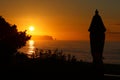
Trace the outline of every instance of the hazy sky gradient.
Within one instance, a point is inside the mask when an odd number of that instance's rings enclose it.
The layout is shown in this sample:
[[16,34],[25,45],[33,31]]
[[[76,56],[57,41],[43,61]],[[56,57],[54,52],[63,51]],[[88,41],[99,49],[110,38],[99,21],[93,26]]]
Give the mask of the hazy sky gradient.
[[[36,35],[51,35],[57,38],[58,39],[69,39],[74,40],[72,39],[79,40],[88,40],[89,38],[89,34],[88,29],[92,18],[94,14],[95,9],[98,9],[105,25],[107,29],[107,34],[111,40],[113,39],[120,40],[118,37],[120,37],[120,8],[119,10],[120,4],[120,0],[0,0],[0,15],[4,17],[9,23],[17,25],[19,30],[22,30],[29,29],[27,28],[31,25],[35,26],[35,32],[30,33]],[[117,35],[111,33],[118,33]]]

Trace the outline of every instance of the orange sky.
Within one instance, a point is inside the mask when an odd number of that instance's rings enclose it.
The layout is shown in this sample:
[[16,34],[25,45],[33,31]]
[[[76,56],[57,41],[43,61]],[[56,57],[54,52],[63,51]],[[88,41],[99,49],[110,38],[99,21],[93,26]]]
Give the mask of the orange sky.
[[30,34],[35,35],[50,35],[57,39],[62,40],[88,40],[89,38],[89,34],[88,29],[96,8],[98,9],[105,25],[107,29],[107,33],[106,31],[107,36],[107,40],[119,40],[120,42],[120,18],[119,13],[120,15],[120,10],[118,10],[118,7],[120,7],[120,0],[102,0],[98,1],[94,0],[0,0],[0,15],[4,17],[9,23],[18,25],[17,26],[20,31],[23,30],[28,29],[31,25],[35,27],[35,31],[31,32],[30,33]]

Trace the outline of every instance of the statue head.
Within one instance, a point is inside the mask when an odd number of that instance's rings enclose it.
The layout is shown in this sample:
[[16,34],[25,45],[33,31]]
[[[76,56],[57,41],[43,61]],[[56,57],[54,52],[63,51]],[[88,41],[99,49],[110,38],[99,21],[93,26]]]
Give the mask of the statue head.
[[95,14],[98,15],[99,13],[99,12],[96,8]]

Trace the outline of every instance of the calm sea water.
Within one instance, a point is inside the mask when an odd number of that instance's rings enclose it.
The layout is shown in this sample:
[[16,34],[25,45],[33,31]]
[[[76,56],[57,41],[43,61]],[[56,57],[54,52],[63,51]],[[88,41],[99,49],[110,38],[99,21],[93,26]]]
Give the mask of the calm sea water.
[[[90,62],[92,61],[92,57],[90,51],[90,45],[89,41],[72,41],[56,40],[43,40],[45,41],[41,40],[31,40],[27,42],[26,46],[20,49],[20,51],[27,53],[25,54],[30,54],[34,52],[35,48],[47,50],[46,49],[54,50],[58,48],[58,49],[63,51],[63,54],[67,55],[68,54],[74,55],[77,59],[77,60],[81,60],[85,61]],[[120,42],[106,42],[104,47],[104,51],[103,55],[104,59],[104,63],[116,64],[120,64]]]

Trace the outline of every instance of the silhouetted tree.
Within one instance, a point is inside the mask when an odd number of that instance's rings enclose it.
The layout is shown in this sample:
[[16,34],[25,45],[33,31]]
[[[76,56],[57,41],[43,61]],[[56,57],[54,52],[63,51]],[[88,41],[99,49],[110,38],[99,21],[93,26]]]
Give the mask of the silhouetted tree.
[[31,36],[26,34],[26,30],[24,31],[22,31],[18,32],[17,27],[16,25],[12,25],[5,21],[5,20],[1,15],[0,17],[0,56],[3,58],[8,58],[13,55],[13,54],[17,52],[17,48],[18,49],[24,46],[25,46],[27,39],[28,41],[31,37]]

